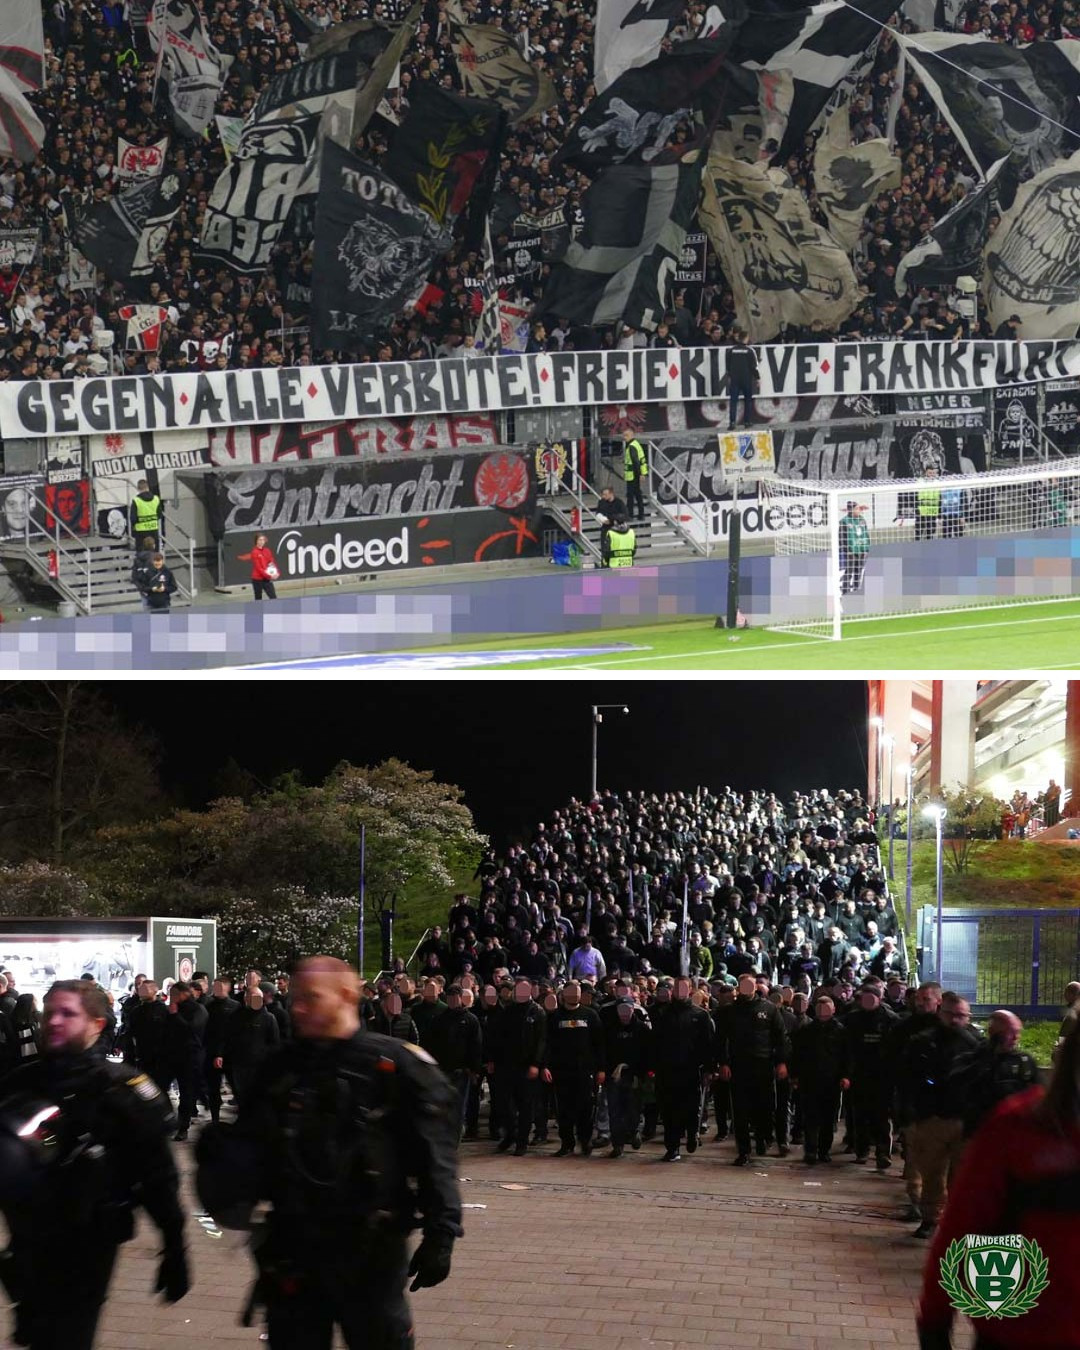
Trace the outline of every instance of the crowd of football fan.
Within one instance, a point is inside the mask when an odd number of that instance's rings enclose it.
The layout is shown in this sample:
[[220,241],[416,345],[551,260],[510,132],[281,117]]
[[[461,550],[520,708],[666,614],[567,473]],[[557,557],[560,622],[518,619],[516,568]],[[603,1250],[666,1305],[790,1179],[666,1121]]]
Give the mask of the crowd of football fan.
[[[207,198],[225,159],[215,128],[203,142],[184,141],[170,127],[166,100],[152,101],[153,67],[139,62],[123,6],[115,0],[46,0],[47,86],[34,100],[48,132],[44,152],[33,165],[0,164],[0,211],[5,229],[41,229],[43,248],[35,265],[0,267],[0,379],[105,374],[109,360],[91,349],[96,328],[117,333],[113,369],[134,370],[267,366],[325,360],[328,353],[312,350],[305,335],[310,264],[293,244],[280,245],[268,276],[253,285],[201,264],[194,253]],[[187,198],[169,236],[152,294],[169,316],[159,354],[123,353],[123,283],[108,283],[94,296],[68,289],[64,201],[74,206],[115,191],[117,137],[150,144],[168,131],[176,151],[175,165],[191,172]],[[945,297],[924,292],[896,298],[892,278],[901,255],[965,190],[961,152],[921,86],[912,78],[904,91],[896,130],[905,176],[900,188],[880,197],[867,216],[857,264],[867,297],[842,327],[847,337],[921,336],[946,338],[973,335]],[[521,38],[530,59],[553,76],[560,98],[556,107],[511,131],[502,155],[500,193],[532,214],[566,202],[575,211],[590,180],[573,168],[549,163],[572,121],[591,96],[593,21],[583,0],[466,0],[465,11],[475,21],[499,23]],[[234,59],[216,111],[223,116],[244,115],[272,74],[299,60],[297,19],[274,0],[205,0],[212,41]],[[481,268],[477,255],[462,255],[460,245],[440,265],[434,280],[445,298],[425,315],[404,315],[360,350],[339,354],[354,359],[407,359],[454,354],[475,325],[474,296],[464,282]],[[622,332],[622,345],[727,343],[736,326],[731,293],[712,259],[703,285],[675,296],[669,324],[657,334]],[[1022,0],[1018,3],[973,3],[961,15],[960,28],[1006,42],[1061,38],[1073,20],[1072,0]],[[402,66],[399,101],[406,105],[413,81],[429,79],[460,87],[442,16],[446,0],[431,0]],[[855,139],[882,134],[896,70],[896,46],[886,37],[850,102]],[[394,1],[342,0],[338,5],[300,0],[293,6],[321,28],[354,16],[396,20],[403,7]],[[609,346],[616,334],[556,322],[532,327],[531,349]],[[813,196],[811,145],[787,164],[792,177]],[[690,37],[702,25],[706,4],[691,0],[672,38]],[[378,157],[392,128],[375,122],[362,148]],[[535,299],[542,290],[545,273],[510,298]]]
[[[557,1124],[560,1156],[607,1146],[613,1158],[662,1134],[666,1161],[733,1133],[736,1165],[801,1143],[806,1164],[830,1164],[836,1130],[844,1132],[837,1151],[886,1172],[902,1147],[906,1192],[923,1237],[932,1231],[943,1203],[947,1176],[967,1138],[998,1100],[1035,1080],[1035,1062],[1017,1049],[1021,1023],[1007,1011],[993,1014],[984,1032],[971,1025],[968,1004],[931,982],[909,986],[902,934],[882,876],[869,806],[858,792],[796,794],[785,804],[769,793],[694,792],[573,802],[501,861],[489,852],[476,871],[477,894],[456,896],[445,926],[432,929],[418,950],[415,981],[401,963],[364,988],[361,1018],[370,1029],[419,1044],[439,1063],[457,1088],[463,1138],[476,1140],[484,1128],[500,1150],[524,1154]],[[202,1102],[217,1121],[226,1087],[241,1098],[267,1054],[290,1035],[289,978],[251,970],[235,981],[202,973],[165,991],[141,975],[101,1047],[119,1050],[165,1089],[179,1088],[177,1139],[184,1140]],[[1080,1013],[1080,983],[1064,992],[1073,1022]],[[24,1037],[11,1043],[13,1057],[34,1053]],[[682,945],[683,885],[689,921],[687,948]]]

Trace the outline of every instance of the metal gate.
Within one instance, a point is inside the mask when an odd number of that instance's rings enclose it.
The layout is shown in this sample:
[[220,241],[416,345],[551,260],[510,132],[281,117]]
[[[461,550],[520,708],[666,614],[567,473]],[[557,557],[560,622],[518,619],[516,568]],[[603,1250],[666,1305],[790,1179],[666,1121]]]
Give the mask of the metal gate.
[[[1038,909],[951,909],[944,913],[942,923],[942,984],[967,999],[976,1015],[984,1015],[998,1008],[1008,1008],[1025,1018],[1052,1018],[1059,1013],[1065,984],[1080,978],[1080,910]],[[917,953],[921,980],[934,979],[937,966],[937,915],[934,906],[925,906],[918,912]]]

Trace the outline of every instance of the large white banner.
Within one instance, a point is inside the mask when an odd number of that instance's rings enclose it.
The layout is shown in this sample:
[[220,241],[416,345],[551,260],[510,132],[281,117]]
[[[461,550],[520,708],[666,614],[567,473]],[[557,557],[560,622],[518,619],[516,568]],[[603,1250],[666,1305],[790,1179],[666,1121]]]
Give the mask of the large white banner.
[[[225,427],[286,422],[316,422],[493,411],[700,401],[727,397],[724,348],[518,354],[474,358],[278,369],[212,371],[78,380],[37,380],[0,383],[0,435],[4,438]],[[1080,341],[882,342],[774,345],[759,348],[760,398],[870,394],[954,393],[1080,376]]]

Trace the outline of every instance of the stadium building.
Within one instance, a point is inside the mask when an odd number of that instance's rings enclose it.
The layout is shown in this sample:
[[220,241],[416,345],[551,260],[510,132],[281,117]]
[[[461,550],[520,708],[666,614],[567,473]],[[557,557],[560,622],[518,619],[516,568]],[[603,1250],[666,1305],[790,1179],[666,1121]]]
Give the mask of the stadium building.
[[877,680],[869,682],[868,779],[873,800],[905,799],[909,764],[913,767],[915,795],[930,794],[959,784],[989,792],[998,799],[1009,800],[1019,791],[1034,799],[1054,779],[1063,789],[1063,804],[1080,790],[1080,681],[1046,677],[1014,680]]

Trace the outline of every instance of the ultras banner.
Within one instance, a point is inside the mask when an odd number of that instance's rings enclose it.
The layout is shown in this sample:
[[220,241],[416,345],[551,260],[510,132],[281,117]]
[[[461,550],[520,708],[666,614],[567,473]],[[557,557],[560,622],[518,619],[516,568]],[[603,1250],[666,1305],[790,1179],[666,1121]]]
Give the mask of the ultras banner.
[[[682,349],[517,354],[476,358],[282,369],[214,371],[88,379],[8,382],[0,385],[0,434],[3,438],[219,427],[281,422],[309,422],[630,403],[665,403],[726,397],[725,349]],[[1080,341],[1060,340],[1040,342],[880,342],[762,346],[759,350],[761,398],[870,394],[952,393],[1080,376]]]
[[370,517],[392,518],[486,508],[531,515],[535,505],[536,479],[533,457],[527,452],[499,448],[487,454],[443,455],[436,459],[328,464],[271,469],[251,469],[235,473],[217,473],[201,479],[211,531],[216,536],[239,530],[264,532],[276,529],[329,525]]
[[[378,573],[402,571],[427,566],[540,556],[541,518],[537,511],[506,512],[491,508],[422,516],[352,520],[339,523],[264,531],[284,581],[340,576],[352,573]],[[237,554],[250,552],[252,533],[247,531],[226,536],[223,542],[223,585],[239,585],[251,580],[251,563],[238,561]]]

